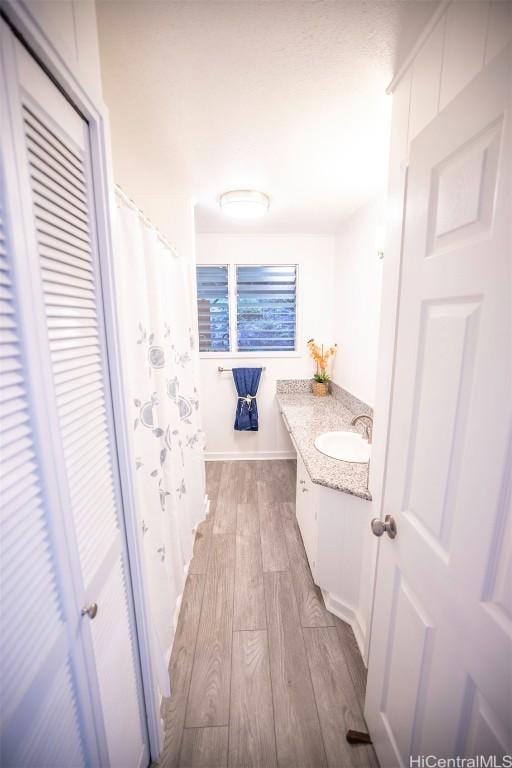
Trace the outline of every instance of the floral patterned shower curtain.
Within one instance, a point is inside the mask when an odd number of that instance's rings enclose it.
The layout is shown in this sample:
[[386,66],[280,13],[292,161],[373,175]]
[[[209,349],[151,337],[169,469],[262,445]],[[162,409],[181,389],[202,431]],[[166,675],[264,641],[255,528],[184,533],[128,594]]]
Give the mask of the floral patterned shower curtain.
[[174,619],[192,552],[194,531],[204,514],[204,477],[203,440],[198,411],[198,361],[196,349],[196,326],[189,265],[164,242],[155,229],[144,220],[139,211],[118,192],[118,228],[115,255],[115,276],[123,349],[127,410],[132,429],[133,473],[147,588],[154,635],[154,653],[158,666],[157,674],[162,694],[168,693],[167,667],[174,633]]

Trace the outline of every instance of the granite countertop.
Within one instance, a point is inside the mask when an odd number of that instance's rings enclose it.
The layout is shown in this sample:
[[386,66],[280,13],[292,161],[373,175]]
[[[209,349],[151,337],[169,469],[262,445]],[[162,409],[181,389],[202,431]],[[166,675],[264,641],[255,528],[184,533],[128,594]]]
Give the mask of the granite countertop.
[[276,396],[281,412],[284,416],[311,479],[314,483],[351,494],[368,500],[372,498],[367,486],[369,465],[365,464],[345,462],[328,457],[315,448],[314,443],[317,436],[325,432],[334,431],[359,431],[349,423],[356,414],[333,396],[318,397],[309,392],[277,392]]

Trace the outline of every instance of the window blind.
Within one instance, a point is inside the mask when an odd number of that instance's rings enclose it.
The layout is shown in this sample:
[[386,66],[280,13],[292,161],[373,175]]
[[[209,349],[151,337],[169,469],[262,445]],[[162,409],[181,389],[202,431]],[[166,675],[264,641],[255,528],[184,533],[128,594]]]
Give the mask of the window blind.
[[295,351],[296,335],[296,265],[278,266],[264,265],[260,266],[237,266],[237,351]]
[[224,352],[230,350],[228,266],[216,266],[202,265],[197,267],[197,293],[198,315],[199,345],[200,352]]

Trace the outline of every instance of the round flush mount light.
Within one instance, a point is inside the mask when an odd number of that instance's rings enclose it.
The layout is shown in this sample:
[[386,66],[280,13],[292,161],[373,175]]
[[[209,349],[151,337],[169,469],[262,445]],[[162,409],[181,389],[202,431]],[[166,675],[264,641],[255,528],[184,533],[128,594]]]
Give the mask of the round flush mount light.
[[270,205],[270,201],[268,196],[261,192],[253,190],[233,190],[222,194],[219,201],[221,209],[224,213],[232,218],[241,219],[254,219],[265,215],[268,211]]

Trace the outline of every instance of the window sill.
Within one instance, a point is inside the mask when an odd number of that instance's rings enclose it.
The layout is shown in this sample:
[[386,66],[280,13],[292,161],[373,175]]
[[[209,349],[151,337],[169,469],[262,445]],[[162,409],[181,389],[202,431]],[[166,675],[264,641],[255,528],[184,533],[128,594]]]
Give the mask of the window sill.
[[303,354],[299,352],[260,352],[199,352],[199,359],[212,359],[216,360],[235,359],[256,359],[289,358],[299,358],[303,357]]

